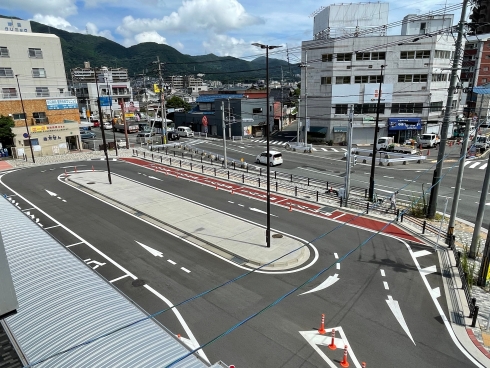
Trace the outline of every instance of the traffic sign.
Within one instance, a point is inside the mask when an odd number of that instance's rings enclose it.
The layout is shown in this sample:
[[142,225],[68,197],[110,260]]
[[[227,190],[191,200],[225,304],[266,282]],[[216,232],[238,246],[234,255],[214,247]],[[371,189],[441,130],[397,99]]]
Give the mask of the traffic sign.
[[202,118],[202,122],[203,126],[207,127],[208,123],[208,120],[206,116],[203,116]]

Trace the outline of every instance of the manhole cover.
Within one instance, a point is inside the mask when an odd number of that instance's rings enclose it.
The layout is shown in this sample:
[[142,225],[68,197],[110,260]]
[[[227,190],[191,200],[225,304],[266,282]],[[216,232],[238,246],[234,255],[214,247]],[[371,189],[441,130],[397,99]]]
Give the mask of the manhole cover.
[[272,238],[281,238],[284,236],[281,234],[274,234],[273,233]]
[[89,182],[86,184],[95,184],[95,182]]
[[139,287],[144,285],[147,283],[143,280],[141,279],[137,279],[133,281],[132,284],[135,287]]

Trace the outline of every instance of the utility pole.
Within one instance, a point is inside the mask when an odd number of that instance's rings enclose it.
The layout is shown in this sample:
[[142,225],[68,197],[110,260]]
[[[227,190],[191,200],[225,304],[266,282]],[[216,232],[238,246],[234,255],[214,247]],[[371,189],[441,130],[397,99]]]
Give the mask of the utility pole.
[[304,143],[305,148],[307,145],[307,135],[310,123],[309,121],[308,114],[308,104],[307,100],[308,96],[307,85],[308,78],[307,71],[308,66],[307,61],[307,50],[305,50],[305,63],[302,65],[305,69],[305,121],[304,132],[305,130],[304,138],[305,136]]
[[231,111],[230,102],[230,98],[228,98],[228,125],[229,135],[229,139],[232,140],[231,131]]
[[[226,141],[226,128],[224,110],[224,101],[221,102],[222,117],[222,121],[223,139],[224,159],[224,168],[227,169],[227,160]],[[229,103],[229,98],[228,101]]]
[[453,63],[451,70],[451,78],[448,93],[445,112],[441,130],[441,138],[438,152],[436,168],[433,175],[432,186],[428,209],[427,217],[433,219],[436,213],[439,187],[444,157],[451,112],[454,92],[457,86],[459,65],[461,57],[463,32],[466,19],[466,9],[468,5],[468,0],[463,0],[460,20],[458,26],[458,32]]
[[99,89],[97,73],[95,71],[95,78],[97,93],[97,104],[99,117],[103,142],[103,148],[106,159],[107,168],[108,172],[108,179],[110,184],[112,184],[110,167],[109,162],[107,146],[105,136],[105,132],[103,128],[103,117],[101,109],[100,100]]
[[300,107],[301,99],[299,96],[298,100],[297,115],[297,145],[299,145],[300,141],[300,127],[301,123],[300,122]]
[[122,114],[124,128],[126,145],[126,149],[128,149],[130,148],[129,141],[128,132],[128,128],[126,119],[125,114],[125,102],[123,98],[121,98],[120,101],[121,101],[120,103]]
[[[113,116],[112,103],[112,99],[111,92],[112,86],[109,86],[109,82],[107,76],[106,79],[106,84],[109,98],[110,102],[110,118],[111,126],[113,123]],[[115,148],[116,156],[118,156],[118,148],[116,140],[115,131],[113,128],[113,136]],[[101,121],[101,130],[104,130],[104,127]]]
[[447,239],[450,244],[454,231],[454,226],[458,208],[460,192],[461,188],[464,171],[468,141],[469,140],[470,122],[468,121],[465,127],[464,137],[462,146],[461,153],[463,157],[460,161],[458,171],[455,187],[450,217],[447,233]]
[[160,102],[162,114],[163,141],[165,145],[167,142],[167,129],[166,108],[164,92],[164,89],[162,73],[162,63],[160,63],[159,56],[157,56],[157,60],[156,62],[158,65],[159,80],[160,84]]
[[377,145],[379,124],[380,106],[382,91],[383,76],[383,72],[385,65],[381,65],[380,77],[380,81],[379,85],[377,105],[376,112],[375,127],[373,147],[372,155],[371,170],[370,174],[369,191],[368,198],[372,203],[374,196],[374,184],[375,168],[377,149]]
[[352,145],[352,134],[353,124],[354,106],[350,104],[349,109],[349,113],[348,132],[347,143],[348,149],[347,147],[346,164],[345,189],[344,193],[345,201],[347,202],[349,198],[350,186],[351,157]]
[[283,103],[284,99],[283,94],[283,70],[281,65],[281,81],[280,85],[281,91],[281,112],[280,125],[280,129],[278,130],[282,131],[283,129]]
[[17,73],[15,76],[17,81],[17,85],[18,87],[21,104],[24,118],[25,125],[27,133],[26,132],[27,136],[31,152],[31,155],[33,163],[35,163],[35,160],[33,150],[30,133],[28,126],[27,119],[23,102],[22,94],[21,92],[19,83],[18,78],[19,75]]

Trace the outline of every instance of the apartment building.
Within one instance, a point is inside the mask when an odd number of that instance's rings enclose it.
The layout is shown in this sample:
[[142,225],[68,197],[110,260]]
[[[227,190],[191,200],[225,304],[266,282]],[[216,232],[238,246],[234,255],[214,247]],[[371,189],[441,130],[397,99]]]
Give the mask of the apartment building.
[[13,131],[16,135],[13,144],[18,152],[23,153],[25,148],[31,144],[36,155],[56,154],[71,149],[77,149],[79,145],[78,123],[79,119],[77,101],[71,95],[67,85],[60,39],[52,34],[31,33],[30,22],[23,20],[0,18],[0,25],[0,47],[0,114],[13,117],[15,124]]
[[[340,143],[346,140],[351,105],[353,109],[353,143],[373,143],[378,98],[381,87],[379,126],[379,135],[393,136],[397,142],[403,142],[423,132],[429,127],[440,124],[445,107],[454,47],[454,39],[448,31],[453,21],[453,15],[435,16],[425,18],[415,15],[406,15],[399,35],[387,35],[383,25],[388,23],[386,4],[380,3],[335,5],[335,11],[327,7],[314,16],[320,19],[314,23],[314,39],[302,42],[302,65],[300,119],[304,125],[309,125],[311,133],[324,135],[325,139]],[[356,17],[363,20],[358,23]]]

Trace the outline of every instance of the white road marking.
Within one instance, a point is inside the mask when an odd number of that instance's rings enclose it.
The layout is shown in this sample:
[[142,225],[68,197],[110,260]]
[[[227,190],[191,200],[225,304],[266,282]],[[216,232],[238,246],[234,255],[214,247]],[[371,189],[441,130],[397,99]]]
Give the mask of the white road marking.
[[337,282],[339,279],[338,274],[333,275],[335,276],[328,276],[328,278],[326,280],[316,287],[308,291],[298,295],[298,296],[314,292],[325,289],[330,286]]
[[244,205],[242,204],[238,204],[238,206],[244,207]]
[[325,148],[320,148],[324,151],[328,151],[327,152],[329,151]]
[[399,323],[404,330],[412,341],[414,345],[416,345],[413,339],[406,323],[403,316],[397,300],[393,300],[392,296],[388,295],[388,300],[386,300],[387,303],[392,312]]
[[[35,208],[29,208],[22,210],[22,212],[27,211],[33,210]],[[29,214],[28,212],[27,214]]]
[[383,278],[384,276],[385,278],[385,272],[382,268],[380,271]]
[[230,203],[234,204],[234,202],[232,201],[228,201],[228,203]]
[[167,259],[167,262],[172,263],[170,264],[174,265],[177,263],[169,259]]
[[340,263],[336,263],[336,269],[339,270],[340,270]]
[[51,227],[46,227],[45,230],[52,229],[50,228],[55,228],[61,226],[60,224],[56,224],[58,225],[49,226]]
[[437,272],[437,270],[436,265],[431,265],[433,266],[430,266],[420,270],[420,273],[427,275],[433,273]]
[[85,261],[87,265],[94,264],[95,264],[95,266],[91,268],[95,270],[96,269],[100,266],[102,266],[106,264],[107,263],[102,263],[94,260],[88,259],[89,260]]
[[338,150],[334,148],[331,148],[332,151],[337,152],[338,152]]
[[484,163],[483,165],[478,168],[481,170],[482,170],[486,168],[488,164],[489,163]]
[[382,176],[385,178],[394,179],[394,177],[388,176]]
[[332,219],[335,220],[345,215],[345,213],[344,213],[340,215],[339,215]]
[[418,251],[413,253],[415,257],[419,257],[428,255],[432,254],[432,253],[426,250],[420,250],[422,251]]
[[159,251],[143,244],[137,241],[134,241],[141,246],[146,250],[152,254],[153,256],[162,257],[163,257],[163,253],[162,253]]
[[130,275],[125,275],[121,276],[112,280],[108,281],[111,283],[118,281],[129,276]]
[[475,162],[477,163],[473,163],[469,168],[473,168],[477,167],[480,163],[481,162]]
[[334,253],[335,260],[336,259],[338,259],[339,258],[337,253]]
[[162,179],[152,176],[148,176],[148,178],[160,181],[162,181]]
[[78,243],[71,244],[66,246],[66,248],[81,244],[85,243],[83,242],[76,242]]
[[181,267],[181,270],[185,271],[186,273],[190,273],[191,271],[183,267]]
[[57,194],[46,189],[44,190],[51,196],[57,196]]
[[386,290],[389,290],[389,287],[387,282],[385,281],[383,281],[384,287]]
[[[260,210],[256,208],[248,208],[252,211],[261,213],[266,214],[268,213],[265,211]],[[271,215],[271,216],[276,217],[277,217],[276,215],[272,214]]]
[[433,289],[432,289],[431,293],[434,299],[435,298],[439,298],[441,295],[440,289],[441,288],[437,287]]

